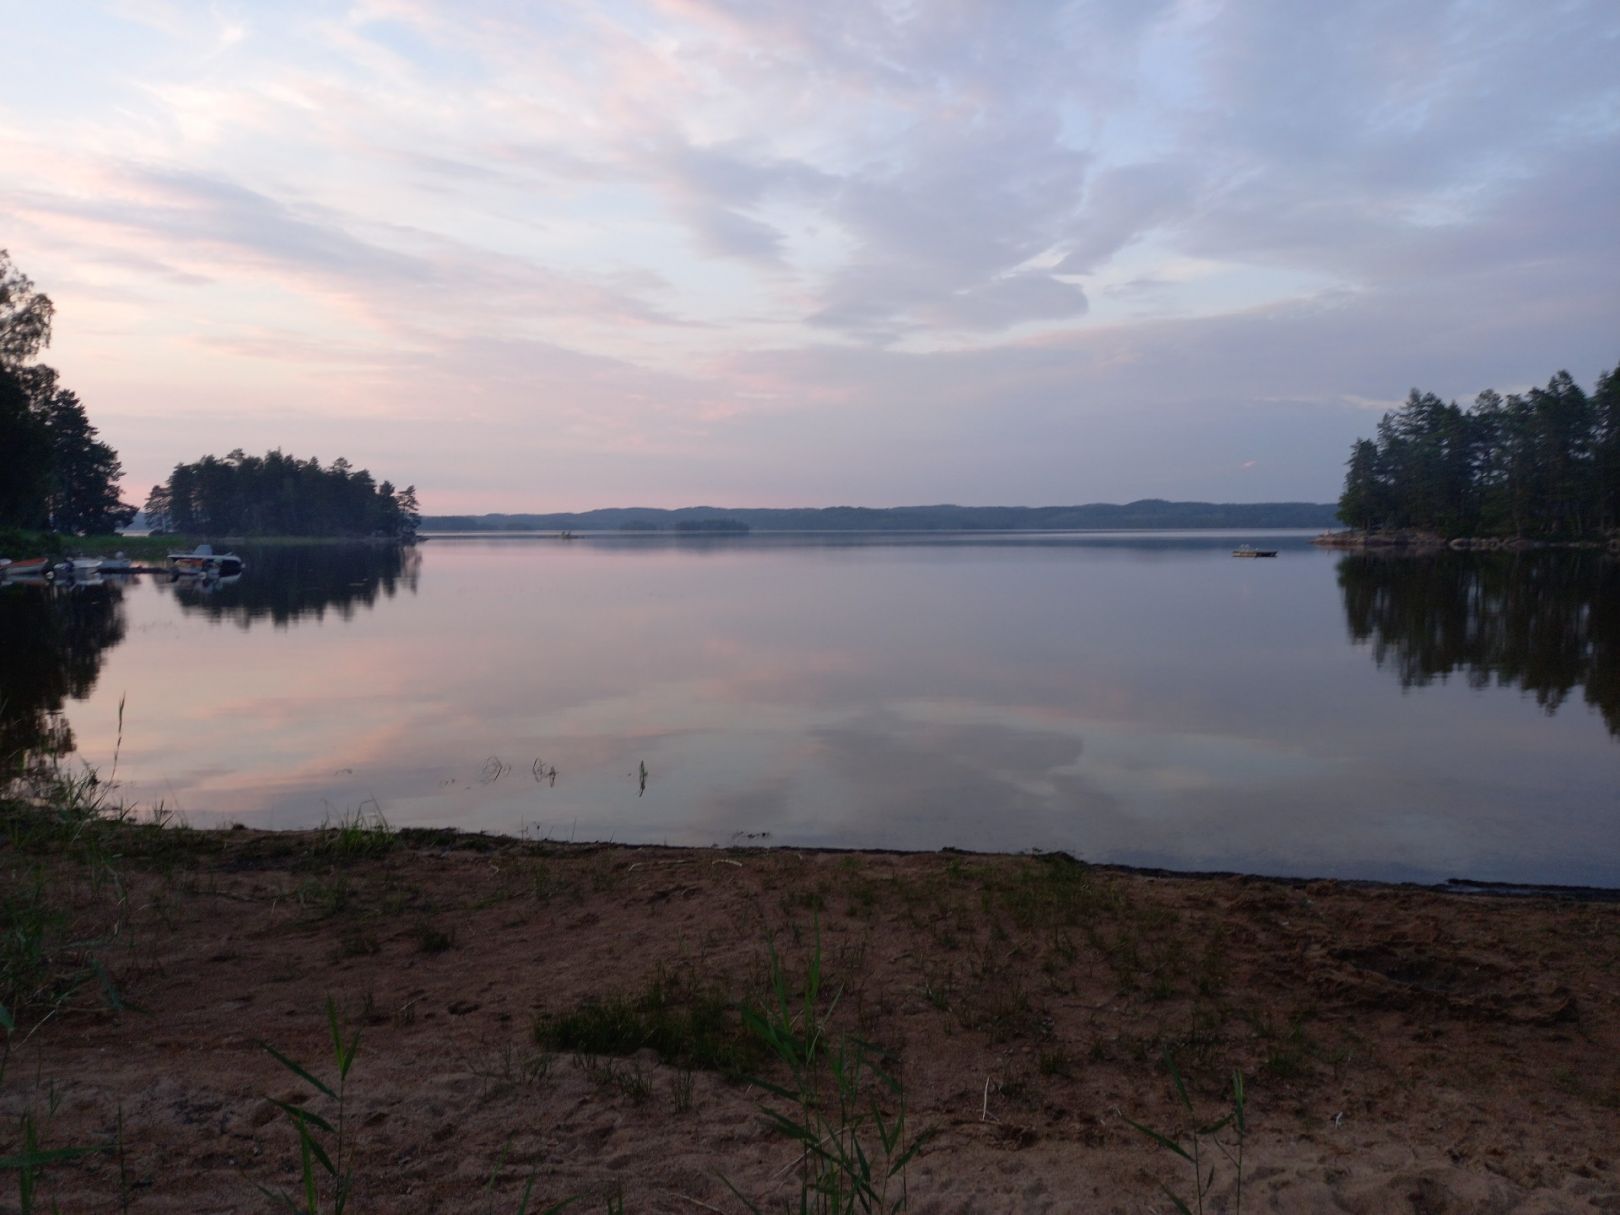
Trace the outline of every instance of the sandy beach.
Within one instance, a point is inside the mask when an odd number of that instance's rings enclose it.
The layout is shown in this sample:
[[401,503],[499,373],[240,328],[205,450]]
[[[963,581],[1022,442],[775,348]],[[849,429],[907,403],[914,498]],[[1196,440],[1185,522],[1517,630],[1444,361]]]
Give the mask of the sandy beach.
[[[539,844],[445,832],[173,831],[130,835],[113,888],[77,857],[7,855],[14,892],[29,864],[96,950],[122,1011],[99,981],[63,989],[47,1018],[21,1009],[0,1097],[8,1134],[30,1113],[41,1149],[89,1145],[98,1151],[45,1168],[34,1199],[39,1210],[164,1212],[273,1210],[260,1188],[295,1193],[301,1184],[298,1136],[280,1101],[335,1123],[337,1105],[274,1058],[265,1043],[336,1089],[328,997],[345,1038],[360,1033],[343,1094],[344,1153],[353,1166],[352,1212],[501,1211],[577,1199],[569,1210],[655,1212],[799,1210],[803,1151],[766,1116],[805,1117],[805,1107],[770,1090],[814,1091],[816,1126],[840,1126],[885,1160],[922,1141],[887,1189],[915,1212],[1171,1211],[1166,1189],[1195,1204],[1192,1168],[1141,1126],[1191,1149],[1189,1130],[1233,1112],[1233,1072],[1243,1079],[1242,1209],[1296,1212],[1620,1212],[1620,904],[1600,898],[1505,895],[1315,881],[1157,875],[1087,866],[1064,856],[853,853]],[[806,1030],[799,1001],[819,958],[818,1064],[797,1080],[738,1011],[770,1020],[775,982],[791,997],[789,1024]],[[1235,1120],[1199,1140],[1205,1211],[1233,1211],[1239,1196]],[[826,1066],[838,1046],[872,1069],[842,1116]],[[905,1125],[885,1157],[870,1103],[892,1121],[904,1100]],[[1184,1080],[1191,1113],[1179,1101],[1167,1056]],[[12,1172],[0,1209],[18,1209]]]

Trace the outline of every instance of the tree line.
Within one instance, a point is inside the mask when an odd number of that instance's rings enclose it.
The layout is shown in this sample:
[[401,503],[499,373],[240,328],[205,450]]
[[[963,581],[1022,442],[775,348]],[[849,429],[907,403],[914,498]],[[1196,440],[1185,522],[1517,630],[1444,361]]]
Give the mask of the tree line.
[[5,469],[0,478],[0,527],[79,534],[113,531],[130,523],[137,507],[120,502],[118,488],[123,469],[113,448],[100,440],[77,394],[61,385],[56,370],[30,361],[49,343],[54,308],[49,298],[34,289],[33,282],[14,268],[6,251],[0,249],[0,452],[4,453]]
[[1577,539],[1620,529],[1620,368],[1599,375],[1590,394],[1562,370],[1544,387],[1506,396],[1488,389],[1466,410],[1415,388],[1401,407],[1384,415],[1374,437],[1353,444],[1338,514],[1349,527],[1365,530],[1417,529],[1452,537],[1471,536]]
[[176,465],[166,483],[153,487],[144,507],[148,526],[155,531],[210,534],[381,537],[403,541],[413,540],[421,519],[414,485],[397,490],[390,481],[375,482],[367,469],[356,469],[343,457],[324,468],[316,458],[301,460],[275,449],[263,456],[247,456],[238,448],[223,458],[208,455],[195,462]]

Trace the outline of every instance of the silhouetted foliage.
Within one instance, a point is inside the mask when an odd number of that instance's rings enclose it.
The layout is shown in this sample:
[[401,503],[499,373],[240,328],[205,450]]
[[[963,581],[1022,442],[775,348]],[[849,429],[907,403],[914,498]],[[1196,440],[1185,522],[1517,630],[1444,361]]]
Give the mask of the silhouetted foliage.
[[1583,537],[1620,527],[1620,369],[1600,375],[1590,396],[1565,371],[1521,396],[1482,392],[1468,411],[1414,388],[1404,404],[1381,419],[1375,440],[1360,440],[1353,446],[1338,516],[1351,527],[1363,529],[1421,529],[1451,536]]
[[26,385],[12,369],[0,365],[0,448],[4,461],[4,470],[0,477],[0,526],[40,530],[47,525],[51,470],[49,433],[32,408]]
[[1417,558],[1358,553],[1342,558],[1337,571],[1351,639],[1372,644],[1376,663],[1395,672],[1403,687],[1424,686],[1460,671],[1475,688],[1495,683],[1524,689],[1552,714],[1576,688],[1584,688],[1586,701],[1598,709],[1611,732],[1620,738],[1620,563],[1595,553],[1534,552],[1511,555],[1439,554]]
[[48,297],[36,291],[31,280],[15,269],[6,250],[0,248],[0,367],[16,367],[33,358],[49,343],[54,308]]
[[323,468],[317,459],[300,460],[275,449],[262,457],[247,456],[238,448],[222,459],[211,455],[189,464],[177,465],[164,485],[155,486],[145,505],[149,525],[155,530],[197,534],[382,537],[407,542],[414,539],[420,516],[413,485],[396,491],[390,481],[377,485],[366,469],[355,470],[343,457]]
[[32,282],[13,268],[5,251],[0,249],[0,452],[4,453],[5,469],[0,478],[0,526],[75,533],[112,531],[128,524],[136,508],[119,503],[117,490],[122,470],[115,451],[97,437],[76,394],[60,386],[54,369],[27,363],[49,343],[53,308],[49,298],[35,291]]

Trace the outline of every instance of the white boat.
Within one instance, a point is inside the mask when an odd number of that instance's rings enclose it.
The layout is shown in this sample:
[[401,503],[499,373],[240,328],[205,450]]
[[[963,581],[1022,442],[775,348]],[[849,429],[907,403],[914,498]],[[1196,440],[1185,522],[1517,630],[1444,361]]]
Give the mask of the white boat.
[[102,559],[100,567],[102,573],[126,573],[130,571],[132,565],[131,561],[123,551],[118,551],[113,557]]
[[239,575],[245,567],[245,560],[233,553],[215,554],[209,544],[200,544],[191,552],[170,552],[167,557],[167,564],[171,573],[177,576],[191,576],[222,577]]
[[1276,558],[1279,550],[1260,550],[1245,544],[1234,550],[1231,556],[1241,558]]

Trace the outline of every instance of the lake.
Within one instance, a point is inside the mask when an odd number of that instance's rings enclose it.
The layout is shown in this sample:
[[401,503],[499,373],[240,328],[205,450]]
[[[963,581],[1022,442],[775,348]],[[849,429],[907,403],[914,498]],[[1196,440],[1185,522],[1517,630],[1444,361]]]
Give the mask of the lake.
[[[363,808],[397,825],[444,825],[574,840],[986,850],[1061,849],[1088,860],[1182,869],[1431,881],[1451,879],[1620,886],[1620,562],[1589,553],[1380,557],[1316,550],[1303,533],[785,535],[698,539],[622,536],[436,539],[411,552],[331,546],[251,548],[245,578],[212,591],[154,576],[66,591],[0,588],[0,747],[63,746],[117,778],[124,798],[181,812],[193,825],[310,826]],[[1277,560],[1233,561],[1237,542],[1281,550]]]

